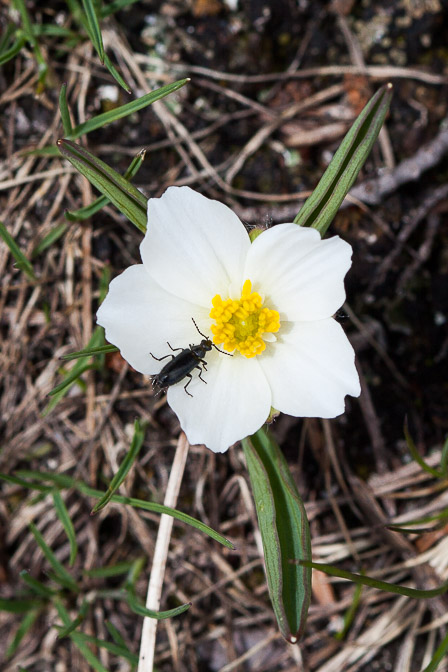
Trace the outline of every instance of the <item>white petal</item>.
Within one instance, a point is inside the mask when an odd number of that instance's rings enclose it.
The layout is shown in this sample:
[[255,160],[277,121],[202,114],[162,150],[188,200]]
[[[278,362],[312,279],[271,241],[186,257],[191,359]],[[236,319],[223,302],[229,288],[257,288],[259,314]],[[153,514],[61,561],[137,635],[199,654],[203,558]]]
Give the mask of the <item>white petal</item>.
[[251,280],[255,290],[261,291],[265,297],[265,306],[279,310],[282,319],[312,321],[331,317],[345,301],[344,277],[351,265],[352,247],[337,236],[321,241],[320,234],[314,229],[301,227],[294,224],[280,224],[266,231],[256,238],[248,253],[244,275]]
[[271,405],[271,393],[264,374],[256,359],[248,359],[238,354],[231,358],[214,352],[207,356],[208,367],[201,375],[208,384],[204,384],[198,377],[198,372],[194,372],[192,381],[187,388],[194,397],[189,397],[184,391],[184,381],[168,389],[168,403],[179,417],[181,426],[191,444],[202,443],[215,452],[224,452],[237,441],[257,431],[267,419]]
[[245,258],[250,245],[249,237],[243,225],[235,214],[224,204],[209,199],[187,187],[170,187],[161,198],[148,199],[148,229],[140,248],[143,263],[153,278],[169,292],[210,309],[211,298],[218,293],[226,293],[231,282],[237,281],[241,283]]
[[260,364],[265,372],[273,393],[272,407],[294,416],[331,418],[343,413],[345,408],[344,399],[345,395],[359,396],[360,392],[359,378],[354,363],[354,351],[340,325],[333,318],[314,322],[300,322],[282,325],[282,334],[276,344],[265,354],[260,357]]
[[156,374],[169,359],[160,362],[154,359],[150,353],[159,358],[171,353],[167,340],[173,348],[185,348],[191,343],[199,343],[202,339],[191,320],[193,316],[200,328],[209,322],[208,314],[203,308],[187,302],[167,292],[156,283],[147,272],[143,265],[136,265],[128,268],[110,283],[109,292],[99,309],[97,315],[97,322],[106,329],[106,339],[119,348],[123,357],[138,371],[144,374]]

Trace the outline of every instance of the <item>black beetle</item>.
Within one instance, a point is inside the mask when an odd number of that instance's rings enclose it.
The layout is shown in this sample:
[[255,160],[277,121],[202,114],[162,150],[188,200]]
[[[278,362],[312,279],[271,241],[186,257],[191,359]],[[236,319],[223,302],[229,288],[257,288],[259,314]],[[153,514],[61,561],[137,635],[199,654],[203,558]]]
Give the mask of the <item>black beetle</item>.
[[179,354],[175,355],[169,354],[161,358],[156,357],[150,353],[154,359],[161,361],[169,357],[173,358],[166,364],[165,364],[159,373],[153,376],[153,383],[162,388],[171,386],[181,381],[186,377],[190,378],[184,387],[185,391],[190,397],[194,396],[187,389],[192,379],[191,373],[195,368],[199,369],[199,377],[202,382],[207,383],[201,376],[203,370],[207,370],[206,366],[206,362],[204,358],[205,354],[213,348],[226,355],[233,356],[232,354],[221,350],[204,334],[200,331],[193,317],[192,320],[197,330],[204,339],[197,345],[189,345],[189,348],[173,348],[168,341],[167,344],[173,352],[179,351]]

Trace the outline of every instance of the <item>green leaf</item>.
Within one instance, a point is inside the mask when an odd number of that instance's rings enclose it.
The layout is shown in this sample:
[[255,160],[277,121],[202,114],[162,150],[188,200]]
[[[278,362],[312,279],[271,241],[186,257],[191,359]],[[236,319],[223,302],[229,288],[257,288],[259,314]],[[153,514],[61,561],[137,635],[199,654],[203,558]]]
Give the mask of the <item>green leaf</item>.
[[137,419],[134,424],[134,433],[130,448],[126,456],[120,465],[119,469],[113,478],[109,486],[107,491],[104,495],[94,507],[91,513],[94,514],[103,509],[109,502],[116,491],[123,482],[136,459],[137,458],[144,441],[147,422],[142,423]]
[[[164,513],[171,516],[176,519],[193,527],[206,534],[216,541],[230,549],[234,550],[234,545],[222,535],[200,521],[184,513],[157,503],[113,494],[112,501],[129,505],[137,508],[162,514]],[[28,470],[20,470],[16,473],[23,478],[33,478],[39,480],[49,481],[62,488],[75,488],[80,492],[88,496],[101,498],[105,493],[92,488],[85,484],[76,480],[69,476],[62,474],[44,473]],[[43,487],[38,484],[30,482],[26,482],[26,487],[33,489],[37,489]],[[0,478],[7,480],[6,476],[0,473]]]
[[270,596],[280,631],[288,642],[296,643],[304,631],[311,594],[311,571],[301,566],[297,561],[311,558],[311,547],[309,527],[304,506],[282,453],[276,443],[261,429],[249,439],[244,439],[242,443],[250,477],[263,545],[267,579]]
[[108,344],[105,345],[91,348],[86,348],[82,350],[61,356],[61,359],[67,361],[105,354],[119,351],[118,347]]
[[67,87],[65,82],[61,87],[59,98],[59,105],[61,117],[62,122],[65,135],[70,135],[73,129],[72,126],[67,101],[66,91]]
[[392,85],[388,83],[377,91],[361,113],[345,137],[319,183],[294,220],[298,225],[316,228],[323,237],[347,193],[353,184],[365,161],[378,135],[388,110],[392,95]]
[[[101,663],[85,643],[85,639],[80,632],[71,632],[69,636],[78,648],[80,652],[95,672],[109,672]],[[56,599],[55,598],[54,603],[59,615],[65,627],[70,627],[72,623],[68,613],[60,600]]]
[[36,599],[31,600],[29,599],[10,599],[0,598],[0,611],[4,611],[8,613],[26,613],[41,606],[42,603]]
[[448,592],[448,581],[440,585],[438,588],[426,590],[420,589],[415,589],[383,581],[359,574],[354,573],[323,563],[318,563],[303,560],[299,563],[305,567],[316,569],[329,575],[349,580],[356,583],[376,588],[385,592],[402,595],[416,599],[427,599],[441,595]]
[[40,611],[36,609],[29,612],[25,615],[14,636],[6,651],[6,659],[12,657],[17,650],[23,638],[31,628],[39,615]]
[[102,64],[104,63],[105,54],[101,31],[93,0],[82,0],[82,2],[87,19],[88,29],[89,35]]
[[114,565],[86,570],[83,572],[86,576],[94,578],[105,578],[127,574],[134,564],[134,562],[124,561],[125,562],[118,563]]
[[3,51],[0,55],[0,66],[2,66],[10,60],[12,59],[20,52],[27,40],[23,35],[7,50]]
[[[108,198],[104,196],[101,196],[94,201],[89,205],[74,211],[67,211],[65,214],[66,218],[71,221],[86,220],[92,216],[108,203],[110,202]],[[146,150],[141,150],[133,160],[124,174],[124,179],[129,180],[136,175],[144,160],[146,154]]]
[[422,469],[433,476],[437,478],[443,478],[444,474],[443,472],[433,468],[427,464],[424,460],[420,455],[410,434],[409,431],[407,418],[406,417],[403,429],[407,445],[410,453],[412,457],[419,465]]
[[53,244],[64,234],[68,227],[67,222],[62,222],[61,224],[57,225],[46,235],[41,239],[33,250],[32,254],[32,258],[36,257]]
[[80,146],[68,140],[57,140],[59,150],[72,164],[83,175],[103,194],[109,198],[112,202],[141,232],[145,233],[147,216],[146,217],[147,200],[142,193],[135,188],[132,184],[102,161]]
[[75,631],[78,626],[84,621],[88,612],[90,605],[88,601],[84,600],[81,605],[79,613],[73,621],[68,625],[63,628],[59,629],[58,638],[61,639],[68,636]]
[[69,562],[70,566],[73,566],[77,553],[77,546],[76,535],[73,524],[70,518],[68,511],[60,493],[58,489],[53,492],[53,500],[56,512],[64,528],[68,538],[70,546],[70,557]]
[[422,672],[435,672],[435,671],[440,663],[446,655],[448,651],[448,633],[447,633],[439,646],[436,650],[429,664]]
[[157,620],[163,620],[177,616],[185,612],[191,607],[191,603],[184,604],[176,608],[165,611],[154,611],[148,609],[139,603],[135,597],[129,594],[127,600],[128,604],[132,611],[138,615],[145,617],[153,618]]
[[29,523],[30,529],[42,551],[55,572],[55,580],[65,587],[69,586],[74,592],[78,592],[78,587],[75,581],[63,566],[57,559],[53,552],[46,543],[43,537],[37,528],[33,523]]
[[75,140],[88,133],[103,127],[108,124],[133,114],[183,87],[190,80],[186,78],[164,86],[122,106],[112,109],[76,126],[66,140]]
[[[65,378],[64,381],[50,392],[52,399],[43,411],[42,416],[44,417],[50,413],[64,396],[66,395],[72,384],[74,384],[85,371],[90,368],[93,368],[94,365],[86,365],[81,358],[75,364]],[[98,326],[94,331],[87,347],[97,347],[104,344],[104,330]]]
[[30,279],[35,280],[37,279],[34,273],[32,265],[22,252],[14,239],[8,231],[3,223],[0,220],[0,237],[4,240],[16,262],[17,267],[27,275]]
[[20,572],[20,576],[22,579],[33,592],[38,596],[48,600],[54,595],[56,591],[52,590],[36,579],[30,576],[28,570],[23,570]]

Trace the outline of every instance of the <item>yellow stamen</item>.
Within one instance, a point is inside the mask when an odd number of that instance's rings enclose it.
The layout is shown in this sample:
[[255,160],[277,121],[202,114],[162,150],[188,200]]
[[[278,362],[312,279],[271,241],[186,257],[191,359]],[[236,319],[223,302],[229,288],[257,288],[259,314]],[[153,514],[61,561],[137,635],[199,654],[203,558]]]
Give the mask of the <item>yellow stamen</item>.
[[247,279],[244,283],[240,299],[234,300],[229,298],[224,300],[217,294],[212,300],[213,307],[209,315],[217,323],[210,327],[213,334],[213,342],[217,345],[222,344],[223,349],[229,352],[238,351],[247,358],[251,358],[263,352],[266,346],[262,336],[266,333],[276,333],[280,327],[280,317],[278,311],[263,307],[263,298],[256,292],[252,292],[251,280]]

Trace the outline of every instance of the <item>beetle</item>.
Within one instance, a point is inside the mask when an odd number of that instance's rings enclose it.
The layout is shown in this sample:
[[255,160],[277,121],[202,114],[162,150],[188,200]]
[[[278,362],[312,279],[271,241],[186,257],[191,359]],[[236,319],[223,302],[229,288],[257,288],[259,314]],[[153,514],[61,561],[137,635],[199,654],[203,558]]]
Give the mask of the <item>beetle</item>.
[[195,368],[199,369],[199,378],[202,382],[207,383],[202,377],[202,371],[207,370],[205,356],[206,353],[214,348],[218,351],[229,356],[234,356],[231,354],[219,349],[207,336],[200,331],[193,317],[192,320],[199,334],[203,336],[203,340],[197,345],[190,344],[188,348],[173,348],[167,340],[167,344],[173,352],[179,351],[177,355],[169,354],[163,357],[159,358],[150,353],[152,357],[159,362],[171,356],[171,360],[165,364],[159,373],[153,376],[153,383],[157,385],[161,388],[168,387],[180,382],[186,377],[190,378],[184,386],[184,390],[189,396],[194,397],[187,389],[192,379],[191,373]]

